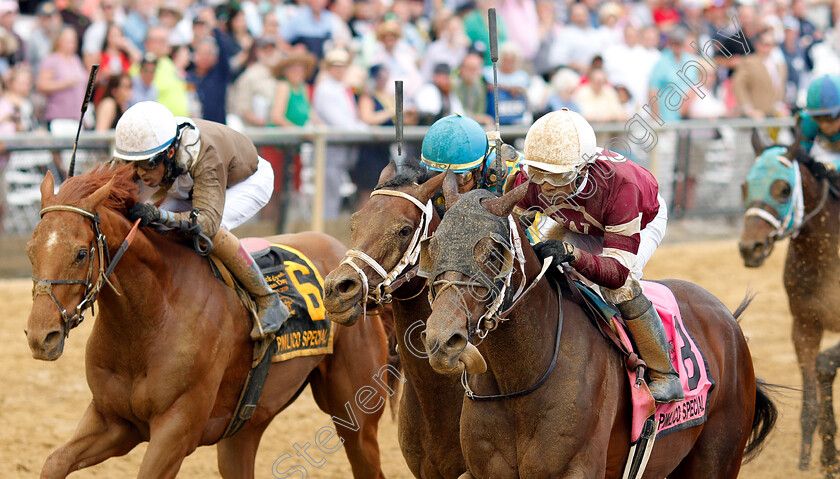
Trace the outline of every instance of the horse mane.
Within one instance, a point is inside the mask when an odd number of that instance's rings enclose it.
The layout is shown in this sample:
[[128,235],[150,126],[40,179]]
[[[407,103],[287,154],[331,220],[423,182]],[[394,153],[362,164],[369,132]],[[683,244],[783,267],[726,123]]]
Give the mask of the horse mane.
[[86,198],[113,179],[113,183],[108,197],[102,205],[123,214],[127,213],[128,209],[136,203],[139,197],[138,187],[135,181],[133,167],[129,165],[114,166],[110,164],[101,164],[88,173],[68,178],[61,186],[55,198],[56,203],[66,205],[73,205],[77,206]]
[[[438,172],[430,170],[422,166],[417,158],[403,161],[397,170],[398,172],[394,177],[379,184],[374,189],[376,190],[388,187],[394,188],[407,185],[413,183],[421,184],[437,174]],[[392,159],[390,163],[394,163]]]

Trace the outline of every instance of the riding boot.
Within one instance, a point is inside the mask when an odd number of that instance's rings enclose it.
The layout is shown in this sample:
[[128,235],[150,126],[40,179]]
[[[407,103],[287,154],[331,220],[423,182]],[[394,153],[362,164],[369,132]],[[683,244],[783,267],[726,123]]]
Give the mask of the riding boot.
[[257,305],[257,315],[254,319],[254,325],[250,335],[252,340],[257,341],[264,339],[270,335],[276,333],[289,316],[290,312],[278,295],[267,283],[259,267],[250,255],[240,244],[239,239],[221,227],[213,239],[214,246],[213,254],[220,259],[242,285],[251,295]]
[[630,300],[616,304],[634,339],[640,354],[646,363],[650,379],[649,388],[656,403],[668,403],[680,401],[684,399],[682,387],[678,374],[673,367],[670,355],[670,344],[667,339],[662,321],[653,305],[641,292]]

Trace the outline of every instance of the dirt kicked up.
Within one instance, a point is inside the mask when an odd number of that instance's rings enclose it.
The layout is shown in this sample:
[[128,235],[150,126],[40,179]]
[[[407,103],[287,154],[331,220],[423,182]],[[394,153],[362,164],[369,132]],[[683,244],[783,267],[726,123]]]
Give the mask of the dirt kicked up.
[[[31,280],[0,280],[0,386],[0,478],[36,478],[46,457],[72,434],[90,399],[84,371],[84,347],[94,319],[90,318],[72,333],[66,344],[64,356],[55,362],[50,363],[32,360],[23,331],[30,310]],[[721,241],[667,245],[658,250],[645,271],[647,279],[679,278],[695,282],[708,289],[733,310],[750,287],[759,294],[740,322],[749,342],[758,376],[777,384],[800,387],[800,379],[790,335],[791,321],[781,277],[786,244],[780,244],[766,265],[759,269],[747,269],[742,266],[735,239]],[[256,478],[290,477],[335,479],[352,477],[349,465],[342,451],[326,455],[311,444],[315,433],[322,427],[330,424],[328,417],[318,409],[307,390],[293,405],[277,417],[264,435],[257,457]],[[740,477],[762,479],[819,478],[819,440],[815,439],[812,470],[806,473],[798,472],[800,393],[783,391],[772,396],[780,409],[780,419],[763,452],[750,464],[743,468]],[[379,438],[384,472],[390,478],[411,478],[398,447],[396,423],[386,414],[380,424]],[[127,455],[75,473],[74,478],[100,478],[135,477],[146,446],[140,445]],[[179,474],[180,478],[199,478],[218,477],[215,448],[204,446],[187,458]],[[835,344],[840,336],[833,334],[824,339],[823,347]],[[307,449],[309,461],[296,451]]]

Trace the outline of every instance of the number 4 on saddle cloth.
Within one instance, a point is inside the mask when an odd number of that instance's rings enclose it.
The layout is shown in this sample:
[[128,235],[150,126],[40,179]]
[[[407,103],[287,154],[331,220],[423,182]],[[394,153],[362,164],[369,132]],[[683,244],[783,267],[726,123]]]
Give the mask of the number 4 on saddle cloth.
[[[642,280],[641,284],[645,295],[653,304],[662,320],[669,343],[673,346],[671,353],[671,359],[682,383],[685,399],[675,403],[656,405],[654,417],[657,421],[656,438],[661,437],[705,422],[710,390],[714,389],[714,382],[709,374],[707,361],[684,324],[673,292],[663,284]],[[633,415],[631,433],[631,443],[638,443],[644,427],[653,410],[654,402],[648,391],[644,394],[636,394],[636,371],[627,370],[633,393]],[[633,345],[620,322],[614,319],[620,315],[595,292],[581,283],[575,282],[585,299],[593,304],[624,344],[632,351]]]
[[[333,353],[335,323],[326,319],[325,308],[322,301],[323,295],[323,279],[311,261],[300,251],[285,245],[273,244],[263,238],[243,238],[240,243],[252,256],[260,268],[268,284],[279,294],[280,298],[290,311],[290,315],[277,333],[275,340],[277,347],[271,362],[277,362],[298,357]],[[246,307],[253,308],[253,304],[247,292],[235,285]],[[220,262],[212,261],[214,273],[231,286],[231,284],[220,272],[224,270]]]

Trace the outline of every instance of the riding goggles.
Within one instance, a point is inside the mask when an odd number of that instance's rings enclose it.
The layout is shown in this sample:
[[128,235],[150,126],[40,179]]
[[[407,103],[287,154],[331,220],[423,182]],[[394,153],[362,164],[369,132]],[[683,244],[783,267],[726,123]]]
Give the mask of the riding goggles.
[[553,186],[558,187],[563,187],[572,183],[578,176],[584,165],[582,165],[570,171],[561,173],[552,173],[534,168],[531,169],[530,174],[531,181],[536,184],[548,183]]
[[151,171],[157,168],[159,164],[165,160],[167,156],[167,148],[147,160],[134,161],[134,165],[137,167],[146,171]]

